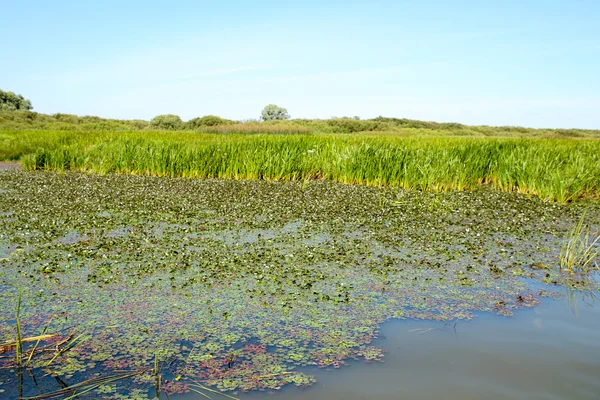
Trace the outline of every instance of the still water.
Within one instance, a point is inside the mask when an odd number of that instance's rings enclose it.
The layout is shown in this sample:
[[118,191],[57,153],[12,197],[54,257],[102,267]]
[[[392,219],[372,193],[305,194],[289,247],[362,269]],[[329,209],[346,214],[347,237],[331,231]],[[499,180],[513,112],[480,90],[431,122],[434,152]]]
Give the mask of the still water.
[[[373,400],[412,399],[600,399],[600,306],[594,295],[578,293],[570,302],[565,299],[544,299],[538,307],[521,310],[513,317],[502,317],[481,312],[473,321],[459,321],[456,325],[440,322],[405,320],[395,320],[383,324],[376,344],[387,351],[384,363],[355,362],[338,370],[312,370],[319,382],[308,389],[286,388],[279,392],[238,394],[239,399],[307,399],[348,400],[369,399]],[[191,395],[179,398],[199,398]]]

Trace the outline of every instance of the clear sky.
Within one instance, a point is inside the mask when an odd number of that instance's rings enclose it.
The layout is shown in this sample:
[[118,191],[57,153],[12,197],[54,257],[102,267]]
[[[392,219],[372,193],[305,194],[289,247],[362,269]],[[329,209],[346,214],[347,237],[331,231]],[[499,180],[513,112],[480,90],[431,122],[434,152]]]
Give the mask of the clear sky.
[[258,118],[262,107],[271,102],[287,108],[293,118],[328,118],[333,116],[396,117],[475,124],[559,127],[600,128],[600,0],[420,0],[368,1],[338,0],[168,1],[137,0],[17,1],[0,0],[0,89],[18,92],[31,100],[36,111],[46,113],[59,112],[117,118],[149,119],[158,114],[175,113],[186,119],[209,114],[235,119]]

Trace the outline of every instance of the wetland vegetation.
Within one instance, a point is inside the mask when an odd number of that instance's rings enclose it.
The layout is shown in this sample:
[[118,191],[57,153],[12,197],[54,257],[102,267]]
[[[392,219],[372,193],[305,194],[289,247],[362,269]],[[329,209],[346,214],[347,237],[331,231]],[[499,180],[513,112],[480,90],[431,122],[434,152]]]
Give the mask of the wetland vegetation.
[[0,104],[0,400],[218,400],[377,400],[486,399],[600,400],[600,115],[600,1],[341,1],[263,2],[71,1],[48,2],[2,1],[2,50]]
[[[315,380],[307,367],[338,368],[353,360],[380,362],[385,353],[373,344],[381,323],[390,319],[454,321],[471,318],[480,310],[508,317],[520,308],[536,306],[541,298],[560,296],[554,285],[596,290],[596,284],[587,274],[561,269],[558,256],[573,225],[586,215],[585,224],[597,232],[600,215],[596,202],[582,201],[566,205],[480,186],[469,192],[423,192],[394,187],[373,187],[321,181],[275,182],[257,180],[189,179],[107,174],[6,171],[0,173],[0,302],[0,337],[5,342],[0,357],[0,389],[6,398],[85,395],[107,398],[153,398],[157,392],[173,395],[187,392],[215,397],[218,390],[234,396],[242,391],[279,389],[285,385],[308,386]],[[16,357],[15,342],[22,344]]]
[[584,129],[539,129],[514,126],[473,126],[451,122],[441,122],[424,121],[402,118],[393,118],[379,117],[371,119],[361,119],[357,117],[348,117],[324,119],[251,120],[235,121],[211,115],[194,118],[184,122],[178,115],[160,115],[149,121],[108,119],[95,116],[80,116],[62,113],[50,115],[29,111],[7,111],[0,108],[0,128],[8,130],[41,130],[122,132],[167,130],[172,131],[191,131],[207,133],[260,133],[283,134],[314,133],[318,134],[329,133],[343,134],[356,133],[370,134],[385,133],[401,135],[440,136],[505,137],[525,137],[600,138],[600,130]]
[[59,171],[74,170],[104,174],[113,172],[141,175],[198,178],[218,178],[307,181],[318,180],[377,186],[396,186],[408,189],[440,191],[455,190],[472,190],[482,184],[504,191],[515,191],[553,201],[566,202],[582,198],[597,198],[600,192],[600,141],[592,139],[461,138],[453,137],[399,137],[395,135],[328,135],[312,134],[278,135],[207,134],[188,132],[134,132],[130,133],[39,131],[0,131],[0,159],[21,160],[26,169],[42,169]]
[[[243,392],[314,384],[314,368],[339,368],[351,362],[382,362],[385,352],[375,344],[381,323],[394,319],[441,321],[454,324],[483,312],[505,317],[538,304],[543,297],[563,297],[563,290],[595,292],[598,255],[600,172],[600,144],[594,131],[570,133],[515,130],[385,119],[366,121],[347,119],[314,122],[297,120],[241,124],[207,116],[186,123],[172,115],[150,123],[121,121],[123,130],[104,131],[114,122],[61,115],[52,117],[13,112],[19,118],[29,115],[31,129],[14,129],[5,113],[0,138],[0,160],[12,161],[0,168],[0,366],[0,394],[10,399],[77,398],[138,399],[193,394],[201,397],[236,396]],[[587,136],[583,138],[457,137],[464,134],[479,136]],[[184,130],[154,131],[159,122]],[[341,127],[341,134],[317,126]],[[384,124],[389,133],[377,133]]]

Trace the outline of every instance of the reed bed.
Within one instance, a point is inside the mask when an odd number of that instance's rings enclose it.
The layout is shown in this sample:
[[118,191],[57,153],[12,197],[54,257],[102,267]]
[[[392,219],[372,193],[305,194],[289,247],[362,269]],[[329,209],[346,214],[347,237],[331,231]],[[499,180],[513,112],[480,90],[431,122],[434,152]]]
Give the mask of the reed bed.
[[38,131],[0,132],[0,159],[21,159],[24,168],[62,171],[73,170],[103,174],[116,173],[176,177],[204,178],[253,179],[291,181],[320,179],[355,184],[400,186],[407,189],[441,191],[454,190],[472,190],[483,184],[505,191],[515,191],[553,201],[566,202],[583,198],[598,198],[600,193],[600,140],[429,137],[410,137],[383,135],[324,135],[306,134],[284,135],[260,134],[253,135],[157,132],[122,133]]

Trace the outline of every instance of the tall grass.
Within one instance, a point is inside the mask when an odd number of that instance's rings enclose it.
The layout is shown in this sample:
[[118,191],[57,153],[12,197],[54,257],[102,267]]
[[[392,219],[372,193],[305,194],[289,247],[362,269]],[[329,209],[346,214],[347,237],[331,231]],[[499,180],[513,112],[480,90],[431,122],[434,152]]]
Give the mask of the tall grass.
[[23,351],[22,342],[21,319],[20,321],[21,313],[21,306],[22,296],[23,290],[20,288],[18,296],[17,303],[16,318],[15,316],[17,334],[16,343],[15,359],[17,367],[21,367],[22,363],[22,359]]
[[231,135],[161,132],[113,133],[71,133],[47,131],[8,132],[0,132],[0,155],[7,159],[21,159],[26,169],[75,170],[97,173],[125,173],[174,177],[291,180],[324,179],[339,182],[372,185],[389,185],[421,190],[471,190],[484,183],[499,190],[519,192],[561,202],[587,197],[600,198],[600,140],[425,137],[410,137],[383,135],[318,135],[308,134],[286,135]]
[[561,269],[564,269],[570,272],[580,272],[587,273],[591,270],[598,267],[595,263],[599,253],[598,246],[600,242],[600,235],[593,240],[590,240],[590,233],[589,228],[584,224],[585,214],[576,225],[574,225],[565,239],[565,243],[562,248],[559,256]]

